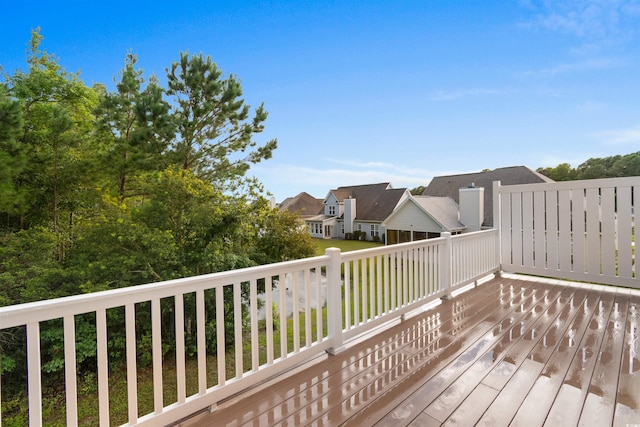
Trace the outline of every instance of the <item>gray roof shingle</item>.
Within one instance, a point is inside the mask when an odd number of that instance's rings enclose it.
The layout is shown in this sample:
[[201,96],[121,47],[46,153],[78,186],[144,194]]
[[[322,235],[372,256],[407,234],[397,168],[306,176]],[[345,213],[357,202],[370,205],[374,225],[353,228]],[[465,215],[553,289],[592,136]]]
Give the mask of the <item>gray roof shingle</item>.
[[413,196],[414,200],[419,204],[438,222],[448,231],[456,231],[465,229],[467,227],[459,221],[459,211],[457,203],[452,199],[448,197],[426,196]]
[[388,217],[399,202],[407,190],[406,188],[392,189],[390,183],[380,183],[374,184],[340,187],[331,191],[340,202],[350,197],[356,199],[356,220],[363,221],[381,222]]
[[498,168],[494,170],[464,174],[434,177],[422,194],[428,196],[450,197],[457,203],[459,203],[459,189],[467,187],[472,183],[477,187],[484,187],[484,225],[489,227],[493,225],[493,207],[492,194],[494,181],[501,181],[501,185],[510,185],[536,183],[553,182],[551,179],[525,166],[513,166],[511,167]]
[[315,198],[307,193],[305,192],[301,192],[296,196],[287,198],[280,204],[279,208],[281,211],[286,210],[292,213],[298,213],[303,218],[314,216],[323,213],[324,207],[323,200]]

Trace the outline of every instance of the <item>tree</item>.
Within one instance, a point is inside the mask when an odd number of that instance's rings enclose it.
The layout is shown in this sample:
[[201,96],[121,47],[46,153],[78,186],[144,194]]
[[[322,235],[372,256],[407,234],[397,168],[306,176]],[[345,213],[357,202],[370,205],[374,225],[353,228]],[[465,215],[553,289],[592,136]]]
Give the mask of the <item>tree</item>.
[[287,261],[304,257],[309,257],[315,255],[315,246],[311,237],[307,229],[301,221],[299,215],[286,211],[282,211],[266,207],[265,211],[261,220],[257,227],[257,239],[252,251],[252,259],[259,264]]
[[562,163],[555,167],[539,168],[538,167],[537,172],[542,174],[550,178],[555,181],[565,181],[575,179],[576,173],[574,169],[572,169],[570,164],[566,163]]
[[413,195],[422,195],[426,187],[424,186],[418,186],[418,187],[411,189],[410,192]]
[[116,85],[116,92],[103,94],[100,104],[96,111],[100,128],[109,148],[105,153],[104,164],[109,166],[110,175],[115,175],[119,197],[123,202],[128,193],[128,181],[133,175],[153,170],[159,170],[166,166],[162,157],[165,150],[175,134],[173,123],[169,114],[170,106],[163,98],[164,90],[160,87],[156,78],[152,77],[143,91],[142,86],[144,82],[143,71],[136,69],[137,56],[129,52],[125,59],[125,66],[120,75],[120,80]]
[[16,180],[26,165],[26,156],[24,145],[19,141],[23,128],[23,113],[21,103],[11,98],[5,85],[0,85],[0,212],[4,212],[7,219],[17,214],[22,203],[20,199],[22,195],[17,186]]
[[[54,56],[40,49],[42,38],[38,29],[32,31],[27,60],[29,68],[27,73],[19,71],[7,78],[10,96],[19,101],[23,109],[23,130],[17,138],[27,162],[14,179],[16,191],[20,194],[12,213],[18,216],[18,227],[23,228],[38,225],[51,227],[54,232],[59,231],[62,205],[70,216],[82,197],[78,189],[91,182],[92,174],[88,173],[83,163],[92,153],[90,136],[93,124],[92,111],[95,107],[96,97],[92,89],[86,87],[76,74],[67,73],[57,62]],[[20,163],[20,156],[15,158]]]
[[167,93],[174,98],[172,104],[176,106],[173,114],[177,129],[178,137],[171,147],[173,162],[186,170],[191,170],[199,177],[218,186],[222,186],[244,176],[250,165],[271,157],[273,151],[277,146],[277,141],[273,139],[258,147],[253,138],[254,134],[262,132],[267,115],[262,104],[255,111],[253,117],[249,117],[249,106],[243,102],[241,85],[232,74],[226,79],[221,79],[222,72],[209,57],[204,58],[202,54],[189,57],[188,53],[181,53],[180,60],[167,69],[168,87]]

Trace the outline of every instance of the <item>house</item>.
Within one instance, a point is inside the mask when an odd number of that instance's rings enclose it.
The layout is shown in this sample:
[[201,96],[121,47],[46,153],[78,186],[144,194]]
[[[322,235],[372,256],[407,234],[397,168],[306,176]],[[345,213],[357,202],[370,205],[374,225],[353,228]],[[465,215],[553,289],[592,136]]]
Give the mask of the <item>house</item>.
[[318,205],[317,200],[305,193],[300,194],[292,199],[286,199],[279,208],[305,213],[302,218],[308,226],[312,237],[321,238],[359,238],[365,240],[381,240],[384,233],[382,222],[392,213],[399,203],[410,196],[409,190],[405,188],[393,189],[390,183],[372,184],[340,187],[329,191],[326,197]]
[[411,196],[403,201],[383,223],[387,233],[386,243],[390,244],[401,243],[438,237],[444,232],[448,232],[453,235],[465,232],[480,230],[483,218],[484,198],[484,189],[476,187],[459,189],[460,194],[458,198],[461,202],[460,208],[451,197],[427,196]]
[[476,187],[484,187],[484,219],[482,225],[484,227],[492,227],[493,223],[493,181],[500,181],[502,185],[509,185],[543,183],[555,182],[547,177],[525,166],[513,166],[473,173],[454,175],[434,177],[421,195],[430,196],[449,197],[459,204],[459,189],[467,187],[472,184]]

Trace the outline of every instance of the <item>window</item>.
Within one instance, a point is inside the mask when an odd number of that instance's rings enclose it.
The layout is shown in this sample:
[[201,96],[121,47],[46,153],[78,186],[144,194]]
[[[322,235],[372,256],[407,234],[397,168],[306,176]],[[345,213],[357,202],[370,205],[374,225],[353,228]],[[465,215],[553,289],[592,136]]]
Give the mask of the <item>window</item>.
[[310,226],[310,233],[313,234],[321,234],[322,232],[322,224],[320,223],[311,223]]
[[336,215],[336,207],[334,205],[330,205],[328,208],[329,215]]
[[371,224],[370,228],[371,234],[372,237],[379,236],[379,225],[377,224]]

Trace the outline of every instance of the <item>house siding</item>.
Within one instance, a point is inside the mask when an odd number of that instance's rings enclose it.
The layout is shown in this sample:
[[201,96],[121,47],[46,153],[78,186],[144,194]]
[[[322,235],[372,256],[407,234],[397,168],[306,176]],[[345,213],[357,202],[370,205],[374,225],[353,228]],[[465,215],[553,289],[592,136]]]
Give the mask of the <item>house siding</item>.
[[436,222],[425,214],[420,208],[413,203],[405,203],[400,209],[392,218],[385,222],[386,229],[393,230],[408,230],[427,232],[434,232],[439,233],[445,230]]
[[[342,206],[337,199],[334,194],[330,193],[325,202],[324,213],[326,215],[339,217],[343,214],[342,210],[343,210]],[[335,212],[330,212],[331,207],[335,207]]]

